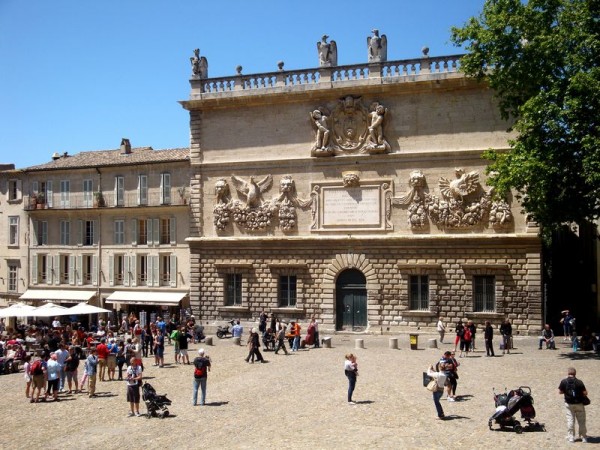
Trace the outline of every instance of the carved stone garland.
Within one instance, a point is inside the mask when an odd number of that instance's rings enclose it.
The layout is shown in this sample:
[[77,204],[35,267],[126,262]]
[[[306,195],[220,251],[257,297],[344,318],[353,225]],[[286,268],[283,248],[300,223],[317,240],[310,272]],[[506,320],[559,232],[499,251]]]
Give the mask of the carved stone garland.
[[442,199],[425,191],[426,183],[424,174],[420,171],[413,171],[410,176],[409,181],[410,190],[405,196],[394,198],[392,203],[397,206],[407,206],[408,218],[408,223],[412,230],[421,230],[427,227],[430,221],[441,229],[464,229],[474,227],[481,224],[487,219],[488,226],[499,228],[513,223],[513,215],[506,200],[492,201],[492,190],[486,192],[479,183],[479,174],[475,171],[466,173],[461,169],[456,169],[454,181],[441,177],[439,181],[439,188],[442,195]]

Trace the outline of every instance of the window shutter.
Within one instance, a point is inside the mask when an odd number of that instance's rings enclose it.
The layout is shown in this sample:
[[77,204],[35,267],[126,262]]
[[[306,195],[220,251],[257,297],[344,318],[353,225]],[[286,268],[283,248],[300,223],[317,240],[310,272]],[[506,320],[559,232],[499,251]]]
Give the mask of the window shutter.
[[170,225],[169,233],[170,231],[170,244],[175,246],[176,242],[176,218],[172,216],[169,220]]
[[132,222],[131,226],[132,234],[132,245],[137,245],[138,225],[138,219],[133,219]]
[[146,245],[152,245],[153,237],[153,223],[152,219],[146,219],[145,224],[146,222]]
[[[22,191],[22,179],[21,181],[20,179],[16,181],[16,186],[17,190],[16,197],[17,200],[21,200],[23,192]],[[10,195],[10,192],[8,192],[9,190],[7,189],[7,195]]]
[[46,184],[46,203],[48,208],[52,208],[53,206],[53,194],[52,181],[47,181]]
[[83,256],[81,255],[77,255],[76,258],[76,284],[79,285],[83,285]]
[[93,221],[92,222],[92,234],[93,239],[92,241],[94,245],[98,245],[99,235],[98,237],[99,233],[97,227],[97,221],[95,220]]
[[114,262],[115,260],[114,255],[110,255],[109,258],[109,286],[114,286]]
[[92,265],[91,269],[92,273],[92,285],[94,286],[98,286],[98,275],[99,277],[98,268],[98,256],[93,254],[92,259]]
[[137,204],[140,205],[143,203],[141,201],[142,197],[142,179],[140,175],[138,175],[138,179],[137,198]]
[[43,245],[47,245],[48,243],[48,225],[47,221],[43,221],[41,222],[42,226],[42,243]]
[[35,246],[37,246],[39,241],[38,240],[38,221],[34,221],[36,220],[32,221],[32,244]]
[[136,255],[132,255],[129,257],[130,263],[130,271],[131,273],[130,284],[133,288],[137,286],[137,282],[136,261]]
[[129,256],[124,254],[123,259],[124,268],[123,281],[123,285],[125,286],[129,286],[130,284],[130,265]]
[[175,255],[170,255],[170,287],[175,288],[177,287],[177,256]]
[[154,254],[151,258],[153,262],[152,271],[153,286],[160,286],[160,279],[159,268],[160,270],[159,256]]
[[83,220],[79,219],[78,222],[78,231],[77,244],[78,246],[82,246],[83,244]]
[[59,285],[61,282],[61,274],[60,259],[60,255],[55,255],[54,258],[54,284]]
[[76,258],[74,255],[70,255],[69,258],[69,285],[75,285],[76,283]]
[[31,260],[31,280],[33,285],[37,285],[38,283],[38,255],[33,255],[33,257]]
[[37,194],[38,192],[39,186],[37,181],[33,181],[31,184],[31,193],[33,194]]
[[160,241],[159,230],[160,232],[159,219],[157,218],[153,219],[152,220],[153,225],[152,228],[152,235],[151,239],[153,243],[153,245],[159,245]]

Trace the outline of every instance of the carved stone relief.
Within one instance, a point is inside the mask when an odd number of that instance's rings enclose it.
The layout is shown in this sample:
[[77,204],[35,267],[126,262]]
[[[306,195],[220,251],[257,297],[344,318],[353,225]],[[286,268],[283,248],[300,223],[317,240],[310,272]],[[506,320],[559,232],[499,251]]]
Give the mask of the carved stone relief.
[[194,49],[194,56],[190,57],[190,61],[192,68],[192,78],[204,79],[208,78],[208,64],[207,60],[204,56],[200,56],[200,49]]
[[241,228],[248,231],[266,230],[274,224],[274,218],[277,217],[279,221],[279,227],[284,231],[290,231],[296,228],[297,222],[296,207],[304,209],[310,207],[312,199],[306,200],[300,199],[297,194],[294,181],[290,175],[283,176],[280,181],[279,195],[275,199],[264,201],[263,194],[271,188],[273,180],[270,174],[259,181],[255,181],[255,177],[251,177],[247,180],[234,176],[230,177],[242,201],[230,199],[228,183],[224,178],[218,179],[215,185],[216,201],[213,210],[215,228],[219,231],[225,230],[231,219]]
[[331,113],[327,107],[322,106],[310,113],[311,123],[315,131],[315,141],[310,154],[315,157],[356,154],[373,154],[389,152],[391,148],[384,135],[385,118],[388,112],[385,107],[377,102],[371,104],[369,110],[360,102],[360,97],[347,96],[337,101],[337,105]]
[[355,187],[359,187],[360,183],[360,181],[359,174],[355,172],[345,172],[341,175],[343,175],[343,186],[347,188]]
[[474,171],[467,173],[462,169],[455,169],[455,179],[451,180],[441,177],[438,182],[441,198],[426,192],[426,180],[424,174],[418,170],[411,173],[409,180],[410,189],[407,194],[393,199],[392,203],[397,206],[406,206],[408,213],[408,223],[412,230],[421,230],[426,228],[430,222],[442,229],[466,229],[482,225],[498,228],[512,224],[513,218],[509,204],[504,200],[492,201],[492,190],[485,192],[479,181],[479,174]]

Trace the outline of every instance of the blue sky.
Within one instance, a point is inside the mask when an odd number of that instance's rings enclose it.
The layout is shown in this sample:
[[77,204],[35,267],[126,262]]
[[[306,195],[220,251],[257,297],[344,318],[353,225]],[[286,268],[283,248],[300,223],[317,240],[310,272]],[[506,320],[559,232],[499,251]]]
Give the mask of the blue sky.
[[189,145],[188,113],[176,102],[189,97],[190,58],[197,47],[208,60],[210,77],[234,75],[236,65],[242,65],[245,74],[273,71],[281,59],[288,70],[318,67],[316,44],[322,34],[328,34],[338,45],[338,65],[364,63],[367,59],[366,39],[374,27],[388,38],[388,60],[418,57],[424,44],[429,47],[431,56],[448,55],[462,52],[449,43],[449,27],[463,25],[469,17],[480,14],[484,0],[381,0],[377,2],[354,1],[225,0],[208,2],[200,0],[105,0],[96,2],[76,0],[0,0],[0,163],[13,163],[19,169],[49,161],[52,153],[115,149],[123,137],[129,138],[134,147],[151,146],[156,149],[185,147]]

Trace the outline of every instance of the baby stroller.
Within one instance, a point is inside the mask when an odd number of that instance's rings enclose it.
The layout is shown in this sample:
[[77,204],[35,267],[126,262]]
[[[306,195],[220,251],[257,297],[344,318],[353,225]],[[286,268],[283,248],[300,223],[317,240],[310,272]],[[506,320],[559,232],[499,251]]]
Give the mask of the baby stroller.
[[169,416],[169,411],[166,405],[171,405],[171,401],[164,395],[157,395],[155,389],[148,383],[144,383],[142,387],[142,397],[146,405],[147,411],[147,418],[154,417],[164,418]]
[[[500,425],[500,430],[507,428],[512,428],[518,435],[524,431],[530,431],[537,429],[544,431],[544,425],[537,422],[532,422],[536,415],[535,410],[533,405],[534,401],[531,395],[531,388],[524,386],[520,387],[507,393],[499,394],[494,393],[494,399],[496,408],[496,412],[489,420],[488,425],[491,431],[494,422]],[[519,410],[521,413],[521,418],[528,423],[523,427],[520,422],[513,417]]]

